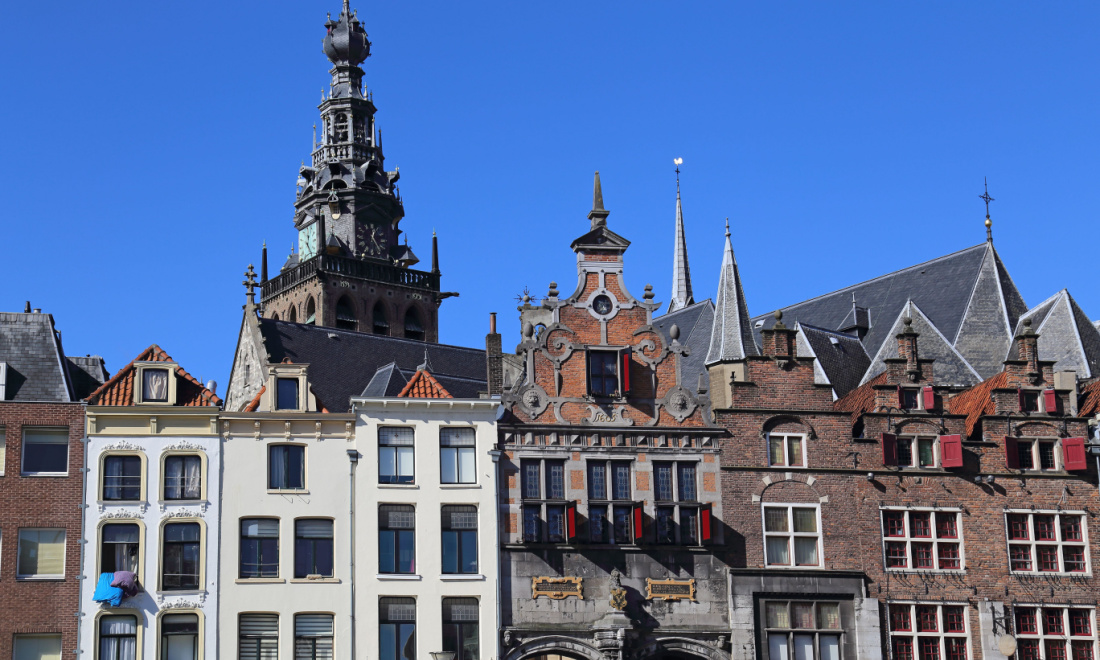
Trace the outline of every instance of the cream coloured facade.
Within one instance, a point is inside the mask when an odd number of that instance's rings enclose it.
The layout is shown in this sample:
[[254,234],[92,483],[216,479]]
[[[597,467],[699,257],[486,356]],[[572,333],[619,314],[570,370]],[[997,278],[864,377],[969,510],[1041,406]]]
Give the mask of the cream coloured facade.
[[[398,660],[406,648],[416,658],[427,658],[435,651],[458,651],[457,660],[498,659],[498,550],[496,421],[500,400],[491,399],[407,398],[352,398],[356,421],[356,448],[360,454],[356,488],[356,563],[357,658]],[[408,624],[416,625],[410,649]]]

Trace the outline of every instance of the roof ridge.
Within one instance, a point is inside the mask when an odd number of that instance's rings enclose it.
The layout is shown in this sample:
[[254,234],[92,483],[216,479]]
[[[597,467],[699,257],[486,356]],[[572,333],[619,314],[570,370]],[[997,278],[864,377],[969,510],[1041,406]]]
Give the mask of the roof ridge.
[[[396,397],[400,398],[454,398],[427,370],[419,369]],[[422,397],[414,395],[421,389],[425,390],[424,394],[431,395]],[[422,380],[427,384],[421,385]]]
[[268,322],[316,328],[319,331],[345,333],[357,336],[381,340],[390,340],[430,347],[434,346],[437,347],[457,349],[481,353],[485,353],[485,349],[435,342],[435,343],[387,335],[378,335],[371,333],[336,328],[332,328],[325,326],[317,326],[312,324],[294,323],[280,319],[262,318],[260,322]]

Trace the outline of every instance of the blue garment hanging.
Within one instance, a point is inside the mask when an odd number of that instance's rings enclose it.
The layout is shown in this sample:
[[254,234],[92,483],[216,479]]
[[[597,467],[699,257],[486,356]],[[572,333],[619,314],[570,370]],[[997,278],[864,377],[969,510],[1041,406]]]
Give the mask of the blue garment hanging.
[[93,594],[93,601],[98,602],[107,602],[110,606],[115,607],[119,606],[123,597],[123,592],[122,588],[110,586],[114,578],[114,573],[102,573],[98,580],[96,588]]

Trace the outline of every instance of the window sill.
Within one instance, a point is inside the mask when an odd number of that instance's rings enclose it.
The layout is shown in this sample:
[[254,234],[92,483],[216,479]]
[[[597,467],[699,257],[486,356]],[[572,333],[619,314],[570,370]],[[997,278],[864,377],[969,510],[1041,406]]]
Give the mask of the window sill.
[[32,477],[30,478],[39,477],[52,478],[67,477],[70,475],[66,472],[55,472],[53,473],[21,473],[20,476],[25,477]]
[[383,581],[421,581],[423,577],[418,574],[377,574],[376,579]]
[[286,582],[286,580],[282,578],[239,578],[234,581],[237,584],[281,584]]
[[48,576],[17,576],[15,581],[22,582],[33,582],[56,581],[65,581],[65,576],[61,575],[50,575]]
[[966,575],[966,569],[921,569],[899,568],[892,568],[888,567],[886,571],[891,574],[921,575],[924,574],[951,575]]
[[1092,574],[1091,571],[1083,572],[1066,572],[1044,571],[1014,571],[1010,570],[1010,574],[1016,576],[1031,576],[1042,577],[1046,576],[1061,577],[1091,578]]
[[[200,505],[204,504],[209,505],[209,501],[205,499],[176,499],[166,500],[162,499],[157,501],[157,505],[168,506],[185,506]],[[277,491],[281,493],[285,491]],[[300,491],[292,491],[295,492],[302,492]],[[276,492],[274,491],[269,491],[270,492]]]
[[294,578],[289,580],[290,583],[295,584],[337,584],[341,582],[341,580],[337,578],[320,578],[316,579],[300,578]]
[[155,593],[164,595],[165,596],[209,596],[209,591],[202,589],[186,589],[176,590],[158,589]]
[[408,489],[412,490],[419,489],[419,484],[377,484],[377,488],[384,489]]
[[268,489],[267,492],[269,494],[281,494],[285,495],[287,494],[308,495],[309,493],[308,489]]
[[129,506],[147,504],[147,501],[138,499],[140,500],[97,500],[96,504],[100,506]]
[[819,571],[824,570],[824,567],[819,565],[815,566],[799,566],[777,565],[765,565],[764,568],[771,570],[771,569],[780,570],[798,570]]
[[444,484],[440,484],[440,489],[453,489],[457,490],[466,489],[480,489],[483,487],[477,483],[462,483],[456,484],[446,483]]
[[440,581],[451,581],[455,582],[466,581],[485,581],[486,577],[481,574],[444,574],[439,576]]

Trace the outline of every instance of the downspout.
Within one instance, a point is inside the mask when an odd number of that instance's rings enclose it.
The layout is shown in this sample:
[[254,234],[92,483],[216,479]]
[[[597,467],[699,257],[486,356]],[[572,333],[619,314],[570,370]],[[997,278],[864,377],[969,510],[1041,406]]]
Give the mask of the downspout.
[[501,647],[502,604],[501,591],[502,585],[503,553],[499,551],[500,545],[500,510],[501,506],[500,489],[500,465],[499,461],[502,453],[498,448],[489,452],[494,464],[494,469],[496,473],[496,484],[494,498],[495,519],[497,523],[494,527],[494,537],[493,544],[497,549],[497,578],[495,591],[497,595],[496,621],[497,659],[504,658]]
[[[78,606],[76,628],[76,647],[73,652],[75,657],[79,658],[82,652],[81,645],[81,627],[83,615],[83,598],[87,576],[84,575],[85,550],[87,542],[85,536],[86,514],[88,508],[87,499],[88,450],[89,439],[86,427],[85,434],[81,439],[83,446],[83,465],[81,469],[82,483],[80,538],[78,542],[80,549],[80,557],[78,571]],[[85,413],[82,422],[87,425],[87,417]]]
[[356,596],[355,581],[356,571],[355,558],[356,554],[355,509],[355,475],[359,454],[356,449],[348,449],[347,453],[349,460],[349,521],[350,531],[349,535],[350,551],[349,561],[350,571],[350,619],[351,623],[350,640],[351,653],[350,660],[356,660]]

